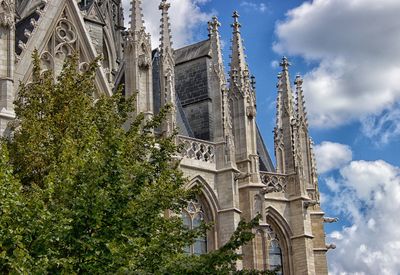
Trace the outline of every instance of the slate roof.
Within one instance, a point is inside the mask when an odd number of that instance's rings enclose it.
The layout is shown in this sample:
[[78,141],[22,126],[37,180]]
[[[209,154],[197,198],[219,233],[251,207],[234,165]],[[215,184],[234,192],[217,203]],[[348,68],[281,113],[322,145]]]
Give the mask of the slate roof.
[[190,61],[196,59],[207,56],[210,56],[210,51],[211,47],[210,40],[208,39],[176,50],[175,51],[175,61],[176,65]]
[[180,135],[191,137],[194,137],[194,134],[191,128],[188,120],[185,114],[178,96],[176,97],[177,109],[177,125],[179,132]]
[[274,166],[270,157],[270,155],[266,147],[261,134],[259,130],[258,125],[256,125],[257,131],[256,144],[257,142],[257,152],[259,156],[260,160],[260,171],[272,172],[276,171],[275,170]]

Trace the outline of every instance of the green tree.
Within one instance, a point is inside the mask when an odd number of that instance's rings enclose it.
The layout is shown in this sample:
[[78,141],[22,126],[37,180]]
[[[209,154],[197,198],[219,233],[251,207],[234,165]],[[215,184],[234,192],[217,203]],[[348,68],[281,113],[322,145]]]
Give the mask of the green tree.
[[256,220],[249,223],[241,222],[230,242],[220,249],[202,256],[192,256],[184,254],[184,247],[193,243],[194,239],[205,232],[207,225],[195,230],[189,230],[183,226],[179,213],[194,193],[184,189],[185,179],[178,168],[178,162],[174,160],[177,150],[173,136],[160,138],[152,134],[162,121],[169,108],[164,109],[150,121],[145,121],[142,114],[133,118],[132,100],[125,100],[118,91],[113,97],[101,96],[95,99],[96,90],[94,82],[97,60],[84,73],[78,70],[78,56],[73,57],[66,62],[62,71],[55,82],[53,73],[41,71],[39,58],[36,52],[33,57],[34,65],[31,83],[21,85],[18,97],[15,103],[16,119],[11,126],[11,137],[1,143],[0,176],[0,273],[67,274],[128,273],[141,274],[227,274],[235,270],[235,264],[238,258],[237,249],[252,238],[251,228],[257,224]]

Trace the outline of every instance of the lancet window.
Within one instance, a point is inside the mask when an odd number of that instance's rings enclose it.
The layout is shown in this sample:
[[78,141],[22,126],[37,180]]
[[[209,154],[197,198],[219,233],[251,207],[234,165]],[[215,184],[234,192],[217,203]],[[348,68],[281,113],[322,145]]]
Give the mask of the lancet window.
[[282,262],[283,264],[282,257],[282,250],[280,246],[279,241],[277,238],[276,234],[272,232],[270,235],[271,239],[270,237],[268,248],[268,269],[271,270],[275,270],[277,275],[281,275],[283,274],[282,269]]
[[[204,220],[205,216],[203,209],[200,203],[196,200],[191,200],[186,208],[182,210],[182,218],[184,225],[191,229],[195,229],[199,227]],[[199,255],[207,253],[207,236],[201,236],[196,238],[195,242],[191,245],[185,248],[185,251],[189,254]]]

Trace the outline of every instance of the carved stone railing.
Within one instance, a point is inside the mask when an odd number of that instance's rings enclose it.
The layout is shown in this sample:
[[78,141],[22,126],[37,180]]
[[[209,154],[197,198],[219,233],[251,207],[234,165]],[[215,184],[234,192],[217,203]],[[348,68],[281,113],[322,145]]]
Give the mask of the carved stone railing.
[[288,176],[286,175],[269,172],[260,172],[261,181],[267,186],[264,189],[265,193],[282,192],[286,192],[287,188]]
[[179,136],[178,140],[182,147],[180,152],[182,157],[201,161],[209,163],[215,163],[215,152],[216,146],[214,143],[189,137]]

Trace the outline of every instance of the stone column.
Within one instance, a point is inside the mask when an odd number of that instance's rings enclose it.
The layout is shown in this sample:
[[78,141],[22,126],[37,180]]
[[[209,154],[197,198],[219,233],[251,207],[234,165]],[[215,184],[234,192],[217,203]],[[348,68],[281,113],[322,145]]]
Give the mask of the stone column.
[[15,11],[14,12],[15,5],[13,0],[0,0],[0,135],[3,135],[9,121],[15,118],[13,105],[14,97],[14,57],[15,53],[14,49],[15,43],[15,21],[14,17]]

